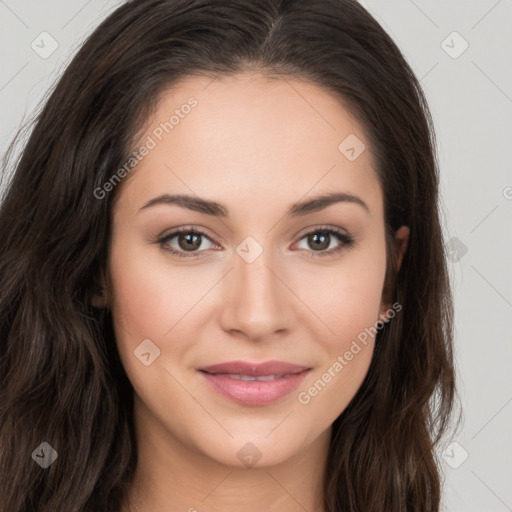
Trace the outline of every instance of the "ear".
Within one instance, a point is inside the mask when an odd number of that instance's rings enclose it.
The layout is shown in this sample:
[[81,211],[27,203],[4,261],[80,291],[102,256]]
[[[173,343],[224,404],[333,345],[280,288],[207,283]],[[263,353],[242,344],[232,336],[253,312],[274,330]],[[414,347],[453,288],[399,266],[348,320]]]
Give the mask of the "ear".
[[397,273],[400,268],[402,263],[403,257],[406,251],[408,243],[410,233],[410,229],[406,226],[401,226],[403,227],[399,228],[395,234],[395,240],[397,255]]
[[102,269],[100,275],[100,287],[97,292],[93,296],[91,300],[91,304],[96,308],[101,309],[108,307],[108,296],[105,275]]
[[409,228],[406,226],[402,226],[395,232],[394,245],[392,252],[396,262],[396,273],[393,272],[393,268],[390,261],[390,267],[386,273],[384,288],[382,295],[381,306],[379,312],[379,316],[385,320],[386,312],[391,308],[392,296],[395,285],[395,281],[394,277],[401,267],[402,261],[407,248],[410,232]]

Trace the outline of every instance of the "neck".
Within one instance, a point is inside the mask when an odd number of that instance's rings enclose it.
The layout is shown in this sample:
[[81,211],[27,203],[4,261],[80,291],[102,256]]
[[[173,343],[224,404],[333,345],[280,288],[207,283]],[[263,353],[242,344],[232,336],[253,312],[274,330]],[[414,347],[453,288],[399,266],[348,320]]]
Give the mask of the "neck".
[[135,417],[138,449],[138,462],[131,488],[122,505],[121,512],[237,512],[261,512],[261,510],[287,512],[306,510],[310,512],[323,512],[325,508],[323,483],[331,433],[331,428],[325,431],[301,452],[293,454],[290,458],[276,465],[265,466],[262,460],[251,467],[233,467],[219,463],[193,447],[189,447],[172,435],[156,418],[136,413],[143,406],[136,397]]

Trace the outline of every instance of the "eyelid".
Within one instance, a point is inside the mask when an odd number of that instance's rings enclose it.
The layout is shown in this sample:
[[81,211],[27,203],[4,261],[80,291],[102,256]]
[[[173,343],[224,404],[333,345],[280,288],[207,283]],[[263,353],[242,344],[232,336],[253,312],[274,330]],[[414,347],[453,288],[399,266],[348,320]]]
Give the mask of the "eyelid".
[[[341,251],[345,248],[353,245],[355,241],[354,237],[346,230],[337,226],[323,225],[305,228],[300,234],[296,235],[297,239],[293,245],[297,244],[305,237],[310,234],[320,232],[327,232],[328,235],[333,235],[337,236],[340,243],[336,248],[325,251],[305,251],[310,253],[311,258],[333,255]],[[195,233],[200,235],[207,239],[214,245],[218,245],[206,231],[201,227],[194,225],[190,225],[172,229],[168,234],[158,237],[157,243],[163,245],[181,233]],[[197,251],[188,253],[185,251],[178,251],[174,249],[163,249],[179,257],[183,257],[193,259],[198,259],[207,253],[207,250]]]
[[326,233],[330,236],[335,236],[341,244],[329,250],[319,251],[305,250],[309,258],[318,258],[334,256],[351,247],[356,243],[356,238],[343,228],[332,226],[324,225],[322,226],[318,226],[306,228],[306,231],[299,235],[297,241],[294,245],[310,234],[315,233]]
[[[181,233],[194,233],[198,234],[207,239],[214,245],[218,245],[203,228],[194,225],[190,225],[173,229],[167,234],[158,237],[157,243],[158,243],[162,246],[167,243]],[[184,251],[178,251],[174,249],[163,248],[168,252],[175,256],[193,259],[197,259],[204,256],[207,251],[205,250],[200,251],[192,252],[188,254]]]
[[201,227],[197,225],[187,225],[180,227],[174,228],[164,232],[164,234],[158,237],[159,240],[171,238],[177,234],[185,232],[186,233],[192,232],[200,234],[209,239],[213,242],[211,235],[209,235],[206,229]]
[[345,229],[338,226],[330,225],[325,224],[325,225],[310,226],[301,231],[295,236],[300,239],[309,234],[321,231],[333,231],[347,236],[351,236],[349,232]]

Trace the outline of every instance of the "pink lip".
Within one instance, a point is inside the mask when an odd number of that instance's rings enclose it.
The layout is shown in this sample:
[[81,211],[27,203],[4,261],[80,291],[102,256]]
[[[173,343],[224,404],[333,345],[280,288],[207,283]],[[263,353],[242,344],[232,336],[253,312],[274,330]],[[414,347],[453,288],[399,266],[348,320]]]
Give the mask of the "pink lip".
[[[270,361],[259,364],[242,361],[234,361],[200,368],[199,372],[212,388],[222,395],[236,402],[246,405],[263,405],[271,403],[282,398],[298,387],[311,368],[278,361]],[[284,374],[282,377],[267,381],[245,381],[229,377],[228,374],[235,374],[254,377]]]

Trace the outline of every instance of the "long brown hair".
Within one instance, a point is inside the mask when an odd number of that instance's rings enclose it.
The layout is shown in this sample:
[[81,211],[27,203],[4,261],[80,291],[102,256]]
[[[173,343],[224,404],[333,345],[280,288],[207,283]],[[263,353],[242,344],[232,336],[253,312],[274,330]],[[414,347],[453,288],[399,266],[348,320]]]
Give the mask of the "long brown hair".
[[[420,84],[391,38],[365,9],[353,0],[136,0],[118,7],[91,35],[72,60],[45,105],[15,166],[0,208],[0,502],[3,512],[76,512],[117,511],[132,479],[137,461],[137,448],[132,417],[133,390],[117,354],[110,312],[92,307],[91,300],[100,287],[100,273],[106,266],[114,188],[101,200],[94,194],[129,158],[134,137],[156,104],[160,94],[187,75],[217,76],[249,70],[305,80],[327,89],[345,103],[366,130],[384,196],[389,278],[393,284],[392,299],[404,309],[377,334],[375,353],[367,376],[352,402],[334,422],[325,483],[327,512],[439,511],[442,480],[435,449],[449,425],[455,397],[452,346],[452,302],[440,220],[434,126]],[[399,272],[391,249],[394,232],[404,224],[411,228],[408,246]],[[46,441],[58,454],[57,461],[44,470],[33,460],[33,451]],[[3,159],[5,176],[10,158]]]

